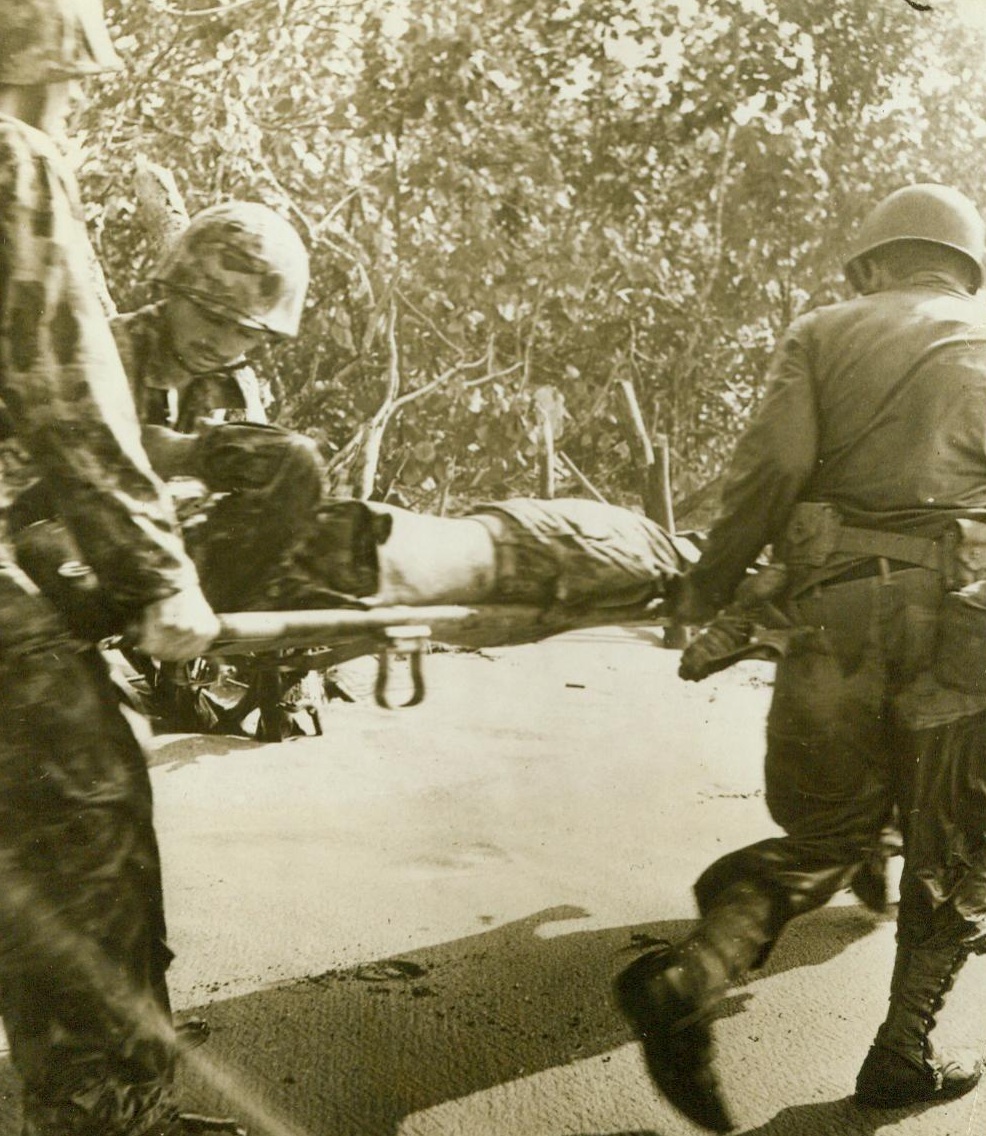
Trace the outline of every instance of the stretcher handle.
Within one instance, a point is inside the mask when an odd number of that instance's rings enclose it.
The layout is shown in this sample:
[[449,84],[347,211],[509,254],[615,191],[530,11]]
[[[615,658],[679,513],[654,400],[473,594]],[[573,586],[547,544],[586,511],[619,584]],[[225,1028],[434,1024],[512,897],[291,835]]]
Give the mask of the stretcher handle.
[[[423,656],[431,637],[431,628],[424,625],[410,625],[403,627],[388,627],[384,632],[388,643],[378,657],[378,669],[374,692],[376,703],[384,709],[408,708],[420,704],[424,699],[426,691],[423,670]],[[393,702],[391,695],[392,662],[401,657],[408,657],[412,682],[412,692],[404,702]]]

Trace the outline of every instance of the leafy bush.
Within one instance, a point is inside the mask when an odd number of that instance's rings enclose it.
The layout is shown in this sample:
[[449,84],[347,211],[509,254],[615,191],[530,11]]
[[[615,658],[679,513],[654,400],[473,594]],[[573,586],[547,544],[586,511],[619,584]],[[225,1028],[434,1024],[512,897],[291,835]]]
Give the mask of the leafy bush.
[[[102,82],[81,121],[85,193],[113,295],[122,308],[147,298],[148,239],[139,222],[132,166],[138,153],[172,171],[190,211],[230,196],[263,200],[295,221],[313,253],[313,284],[303,335],[270,353],[281,421],[314,435],[333,464],[337,485],[429,508],[537,490],[539,400],[549,399],[560,447],[610,499],[632,501],[636,482],[617,415],[616,384],[632,379],[649,429],[669,436],[677,496],[686,497],[716,477],[763,389],[764,371],[779,330],[804,307],[839,297],[847,229],[876,198],[908,180],[947,180],[976,196],[983,121],[982,38],[938,12],[919,12],[900,0],[552,0],[410,0],[404,5],[285,0],[174,0],[108,5],[128,73]],[[360,429],[392,397],[405,400],[376,419],[376,435]],[[383,439],[368,479],[361,465]]]

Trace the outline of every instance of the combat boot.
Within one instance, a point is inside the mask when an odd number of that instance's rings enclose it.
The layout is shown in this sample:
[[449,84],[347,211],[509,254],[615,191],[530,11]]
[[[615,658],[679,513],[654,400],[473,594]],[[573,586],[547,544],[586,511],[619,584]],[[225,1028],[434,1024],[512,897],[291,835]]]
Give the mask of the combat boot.
[[676,946],[659,947],[640,957],[615,979],[615,1000],[642,1044],[644,1058],[652,1080],[669,1102],[695,1123],[710,1131],[727,1134],[734,1128],[713,1068],[712,1018],[729,985],[759,960],[771,938],[773,908],[772,899],[753,883],[735,883],[708,908],[695,932]]
[[197,1017],[193,1017],[175,1025],[175,1034],[177,1053],[182,1054],[195,1050],[205,1043],[211,1035],[211,1029],[207,1021]]
[[973,1089],[982,1076],[983,1064],[979,1055],[968,1050],[936,1051],[929,1037],[944,1000],[967,956],[966,948],[953,943],[946,946],[914,948],[898,946],[891,988],[889,1011],[861,1067],[856,1084],[856,1102],[865,1107],[894,1108],[956,1098]]

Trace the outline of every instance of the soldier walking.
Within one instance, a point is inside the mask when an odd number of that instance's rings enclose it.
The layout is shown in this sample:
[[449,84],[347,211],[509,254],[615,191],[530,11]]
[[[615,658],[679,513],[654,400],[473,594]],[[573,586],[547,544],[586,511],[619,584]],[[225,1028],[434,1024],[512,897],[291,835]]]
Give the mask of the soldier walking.
[[[719,518],[698,564],[685,578],[675,606],[680,622],[704,624],[728,604],[764,546],[772,545],[787,568],[787,585],[775,601],[793,626],[788,655],[779,662],[767,726],[766,799],[771,815],[786,835],[761,841],[715,861],[694,885],[701,919],[683,942],[641,956],[616,979],[616,999],[640,1038],[651,1077],[672,1103],[705,1129],[726,1133],[733,1126],[713,1069],[710,1016],[732,982],[765,960],[789,919],[823,905],[867,863],[896,810],[905,843],[896,954],[888,1013],[859,1072],[855,1097],[862,1106],[895,1107],[953,1098],[975,1087],[983,1068],[977,1054],[940,1052],[931,1039],[935,1015],[966,958],[986,945],[986,693],[944,685],[935,679],[937,633],[948,594],[974,580],[986,563],[986,309],[977,293],[983,282],[984,223],[973,203],[951,187],[925,183],[900,189],[881,202],[864,221],[845,268],[858,297],[813,311],[792,323],[779,346],[760,413],[737,447]],[[690,672],[701,671],[702,638],[691,649]],[[979,650],[986,648],[984,611]]]

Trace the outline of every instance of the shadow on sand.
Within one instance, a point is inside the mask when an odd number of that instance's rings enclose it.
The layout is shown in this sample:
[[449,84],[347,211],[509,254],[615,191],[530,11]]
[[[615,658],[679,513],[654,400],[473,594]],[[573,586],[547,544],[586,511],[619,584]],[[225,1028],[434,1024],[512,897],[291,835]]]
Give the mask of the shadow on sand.
[[931,1103],[924,1105],[892,1110],[872,1110],[859,1108],[850,1095],[839,1100],[801,1105],[784,1108],[767,1123],[745,1132],[743,1136],[827,1136],[831,1133],[840,1136],[871,1136],[882,1129],[887,1129],[906,1118],[913,1117],[940,1106]]
[[[213,1030],[209,1043],[182,1063],[181,1081],[187,1101],[199,1112],[235,1113],[248,1123],[253,1136],[393,1136],[406,1116],[491,1087],[615,1049],[632,1038],[610,1002],[611,977],[653,941],[680,938],[693,924],[684,920],[599,930],[539,935],[539,928],[585,917],[578,908],[559,907],[465,938],[345,970],[336,970],[209,1005],[202,1010]],[[791,968],[822,964],[874,929],[880,921],[858,907],[834,907],[810,914],[791,925],[759,979]],[[872,1132],[851,1104],[837,1102],[786,1109],[756,1133],[761,1136],[829,1131],[852,1136]],[[17,1136],[15,1081],[8,1061],[0,1064],[0,1136]],[[741,1013],[750,995],[741,988],[724,1004],[724,1014]],[[814,1110],[819,1118],[799,1127],[798,1117]],[[825,1128],[826,1110],[831,1110],[832,1127]]]

